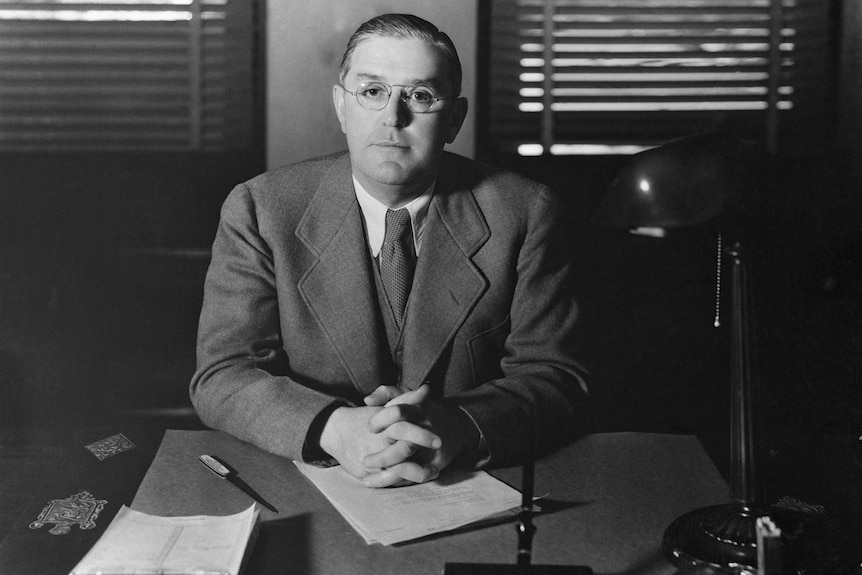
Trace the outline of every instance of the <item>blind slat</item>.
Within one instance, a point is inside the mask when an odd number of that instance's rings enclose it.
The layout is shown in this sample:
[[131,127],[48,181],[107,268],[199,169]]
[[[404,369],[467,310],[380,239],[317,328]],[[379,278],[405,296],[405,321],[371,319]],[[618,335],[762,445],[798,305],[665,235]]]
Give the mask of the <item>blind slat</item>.
[[[773,105],[781,136],[801,141],[824,132],[825,61],[831,38],[826,4],[815,0],[782,1],[783,19],[778,25],[772,22],[773,3],[781,0],[555,0],[550,13],[544,0],[499,0],[492,3],[489,41],[490,101],[486,141],[497,150],[515,150],[514,140],[539,142],[541,121],[552,121],[554,140],[576,138],[596,142],[618,138],[629,130],[641,140],[651,130],[659,144],[672,131],[674,137],[693,133],[697,127],[732,127],[765,141],[768,112]],[[778,51],[769,44],[773,38],[781,38]],[[773,36],[773,25],[780,26],[780,35]]]
[[[256,31],[251,2],[235,0],[193,0],[195,4],[179,5],[156,1],[107,0],[103,1],[45,0],[40,2],[0,2],[0,149],[112,149],[118,141],[131,148],[156,149],[163,144],[174,150],[180,141],[187,150],[197,138],[205,149],[226,149],[253,145],[257,83],[254,76]],[[153,130],[180,131],[184,135],[160,140],[140,128],[147,125]],[[114,132],[106,136],[104,125]],[[193,136],[199,125],[200,138]]]

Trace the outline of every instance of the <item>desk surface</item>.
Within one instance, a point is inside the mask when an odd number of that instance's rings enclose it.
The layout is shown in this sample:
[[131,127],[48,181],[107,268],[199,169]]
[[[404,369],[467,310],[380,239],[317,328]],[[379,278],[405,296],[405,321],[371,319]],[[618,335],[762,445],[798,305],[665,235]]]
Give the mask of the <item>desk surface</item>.
[[[136,448],[100,462],[82,447],[101,437],[89,435],[38,438],[35,457],[57,457],[69,449],[65,463],[55,464],[53,472],[40,472],[41,480],[22,484],[3,475],[1,505],[9,505],[15,494],[31,493],[27,504],[15,504],[21,511],[0,547],[0,574],[27,564],[40,566],[37,572],[65,574],[96,539],[122,504],[150,513],[170,515],[234,513],[249,504],[241,491],[207,473],[196,460],[198,453],[216,453],[225,458],[281,511],[277,514],[262,509],[263,528],[250,565],[249,573],[441,573],[445,562],[514,563],[517,540],[514,521],[468,529],[390,547],[366,545],[319,491],[288,461],[266,453],[219,432],[168,431],[156,461],[152,461],[160,443],[158,433],[120,430],[136,444]],[[691,436],[621,433],[591,435],[536,463],[536,494],[547,494],[544,513],[535,519],[534,564],[588,564],[597,573],[670,573],[674,569],[661,557],[661,533],[674,518],[691,509],[728,500],[726,485],[696,440]],[[50,535],[48,528],[30,529],[46,501],[69,496],[85,489],[100,499],[108,500],[96,527],[87,531],[75,528],[65,535]],[[520,468],[496,469],[493,474],[515,487],[520,487]],[[5,437],[3,447],[8,451],[11,438]]]

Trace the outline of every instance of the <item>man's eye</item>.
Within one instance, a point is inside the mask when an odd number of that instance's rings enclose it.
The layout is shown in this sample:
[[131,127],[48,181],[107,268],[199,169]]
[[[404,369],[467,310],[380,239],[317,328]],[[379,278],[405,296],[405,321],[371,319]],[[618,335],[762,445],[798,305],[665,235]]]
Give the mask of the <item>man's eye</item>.
[[369,98],[375,99],[379,98],[386,97],[387,93],[384,87],[383,87],[378,84],[370,84],[361,89],[361,93],[364,97]]
[[430,93],[422,90],[418,90],[413,92],[412,92],[410,96],[412,100],[416,101],[418,103],[430,103],[434,100],[434,96]]

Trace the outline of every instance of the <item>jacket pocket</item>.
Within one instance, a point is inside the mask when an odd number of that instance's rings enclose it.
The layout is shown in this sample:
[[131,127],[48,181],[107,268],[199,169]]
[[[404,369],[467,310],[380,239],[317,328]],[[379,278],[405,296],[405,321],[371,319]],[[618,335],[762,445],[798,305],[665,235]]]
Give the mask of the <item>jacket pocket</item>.
[[475,385],[480,385],[488,381],[500,378],[503,374],[500,363],[506,352],[505,343],[510,331],[510,318],[508,314],[501,323],[496,326],[472,336],[467,342],[474,381]]

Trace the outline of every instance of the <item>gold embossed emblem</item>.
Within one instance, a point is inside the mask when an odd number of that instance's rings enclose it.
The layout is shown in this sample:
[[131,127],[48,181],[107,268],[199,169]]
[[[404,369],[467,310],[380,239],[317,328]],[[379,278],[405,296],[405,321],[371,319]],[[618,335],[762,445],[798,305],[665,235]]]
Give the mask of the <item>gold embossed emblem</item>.
[[52,534],[59,535],[68,533],[72,525],[78,524],[81,529],[91,529],[95,527],[95,521],[102,509],[107,504],[107,500],[96,500],[89,492],[83,491],[64,499],[55,499],[48,502],[36,520],[28,526],[32,529],[37,529],[52,522],[54,526],[48,531]]
[[135,446],[124,434],[119,433],[90,444],[85,447],[101,461],[123,452],[134,448]]

